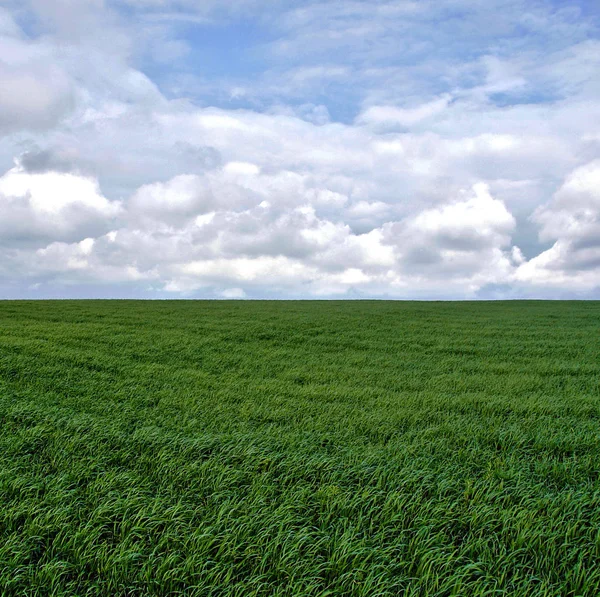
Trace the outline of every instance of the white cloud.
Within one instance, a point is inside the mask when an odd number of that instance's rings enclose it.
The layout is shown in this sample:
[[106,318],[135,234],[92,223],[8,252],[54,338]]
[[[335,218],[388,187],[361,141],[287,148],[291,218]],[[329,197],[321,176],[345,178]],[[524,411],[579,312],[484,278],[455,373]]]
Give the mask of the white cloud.
[[448,106],[450,99],[449,95],[412,108],[400,108],[392,106],[371,106],[362,112],[357,119],[357,123],[382,127],[386,129],[393,129],[397,127],[408,128],[423,121],[434,117],[444,110]]
[[[166,219],[173,202],[166,201],[165,217],[142,221],[139,217],[145,207],[152,212],[156,205],[138,202],[142,192],[137,192],[129,206],[137,220],[126,213],[122,219],[126,226],[95,238],[72,243],[56,242],[38,250],[33,261],[34,269],[40,270],[53,261],[63,265],[47,267],[58,280],[71,281],[78,275],[81,281],[100,280],[107,282],[148,281],[168,292],[190,293],[200,291],[215,295],[236,297],[244,295],[317,296],[344,294],[350,290],[372,295],[402,296],[422,292],[437,292],[443,283],[444,292],[472,295],[487,284],[505,281],[514,269],[514,256],[519,250],[508,248],[515,221],[501,202],[491,197],[486,187],[479,185],[467,197],[361,234],[353,232],[347,225],[319,217],[314,208],[307,204],[281,209],[274,198],[248,207],[233,206],[216,198],[217,210],[193,217],[191,208],[186,218],[170,222]],[[175,179],[160,189],[177,187],[182,181]]]
[[227,288],[221,292],[221,297],[229,299],[236,299],[245,298],[246,294],[243,289],[239,288]]
[[13,243],[38,243],[52,239],[69,240],[83,238],[88,234],[101,232],[109,227],[111,221],[121,213],[121,203],[108,200],[102,195],[96,180],[75,174],[56,172],[29,173],[17,165],[0,178],[0,209],[2,216],[0,223],[0,244]]
[[29,65],[25,68],[19,67],[11,67],[0,62],[0,79],[3,83],[0,87],[0,134],[21,129],[37,130],[50,128],[55,125],[72,110],[74,102],[73,92],[69,82],[63,72],[58,69],[41,65]]
[[[13,2],[0,11],[0,175],[0,286],[46,289],[68,284],[129,285],[132,294],[166,292],[225,297],[362,295],[367,296],[481,296],[488,286],[511,287],[529,295],[562,288],[593,292],[600,278],[598,266],[600,113],[596,28],[584,16],[518,0],[415,2],[268,3],[258,0],[228,3],[163,0],[129,0],[125,2],[35,0],[29,5]],[[240,18],[269,34],[255,44],[239,36],[240,52],[228,55],[225,35],[210,53],[200,42],[206,26],[234,30]]]
[[0,178],[0,196],[4,197],[5,201],[27,201],[33,211],[45,216],[55,216],[73,205],[77,205],[95,212],[102,216],[110,217],[119,212],[119,205],[109,201],[101,195],[97,181],[73,174],[57,172],[49,172],[32,174],[16,166]]
[[135,218],[142,218],[149,217],[162,222],[173,222],[193,216],[202,215],[209,211],[212,203],[211,190],[203,179],[195,175],[188,175],[182,174],[165,183],[155,183],[144,185],[135,192],[129,202],[129,210]]
[[511,242],[511,235],[517,223],[502,202],[492,197],[486,185],[479,184],[474,186],[472,196],[435,208],[426,210],[404,221],[385,225],[385,239],[395,246],[400,266],[398,271],[418,284],[437,285],[444,279],[448,285],[463,285],[472,292],[481,288],[487,284],[504,282],[514,269],[511,255],[507,250]]
[[23,129],[34,131],[48,129],[60,122],[74,107],[74,87],[65,70],[58,65],[56,47],[44,40],[32,41],[26,38],[7,9],[0,8],[0,136],[9,133]]
[[599,230],[600,200],[600,160],[596,160],[577,169],[569,175],[564,183],[557,192],[551,202],[537,209],[532,217],[541,227],[540,234],[543,240],[568,237],[571,241],[596,236]]
[[596,160],[576,169],[570,174],[550,202],[538,208],[531,217],[540,227],[540,239],[555,241],[552,247],[520,266],[516,273],[516,280],[529,285],[562,289],[567,288],[572,291],[590,291],[600,287],[600,160]]

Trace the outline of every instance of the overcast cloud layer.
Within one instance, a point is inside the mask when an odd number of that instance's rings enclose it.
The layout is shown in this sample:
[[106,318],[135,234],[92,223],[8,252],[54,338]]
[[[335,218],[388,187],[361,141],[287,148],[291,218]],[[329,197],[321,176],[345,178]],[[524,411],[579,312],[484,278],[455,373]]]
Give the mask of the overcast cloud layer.
[[447,298],[600,298],[600,4],[595,0],[341,0],[298,2],[283,0],[0,0],[0,297]]

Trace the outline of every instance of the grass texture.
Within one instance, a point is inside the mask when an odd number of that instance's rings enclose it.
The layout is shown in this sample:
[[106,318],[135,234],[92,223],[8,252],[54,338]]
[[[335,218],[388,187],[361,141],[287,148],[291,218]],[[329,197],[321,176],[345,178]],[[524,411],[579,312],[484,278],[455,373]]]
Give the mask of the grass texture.
[[413,303],[409,302],[207,302],[65,301],[0,303],[0,595],[257,597],[262,596],[516,596],[600,596],[600,302]]

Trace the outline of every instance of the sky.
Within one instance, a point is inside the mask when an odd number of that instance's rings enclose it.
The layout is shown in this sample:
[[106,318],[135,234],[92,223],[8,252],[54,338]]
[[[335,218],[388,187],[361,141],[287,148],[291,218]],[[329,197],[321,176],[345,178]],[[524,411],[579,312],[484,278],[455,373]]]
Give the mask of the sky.
[[366,298],[427,299],[600,298],[600,3],[596,0],[227,0],[0,0],[0,298]]

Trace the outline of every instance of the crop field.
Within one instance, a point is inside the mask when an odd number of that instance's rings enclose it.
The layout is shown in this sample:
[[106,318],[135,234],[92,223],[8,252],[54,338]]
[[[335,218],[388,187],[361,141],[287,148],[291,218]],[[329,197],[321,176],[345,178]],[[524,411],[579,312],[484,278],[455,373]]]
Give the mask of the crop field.
[[419,303],[415,302],[59,301],[0,303],[0,595],[257,597],[261,596],[600,596],[600,302]]

